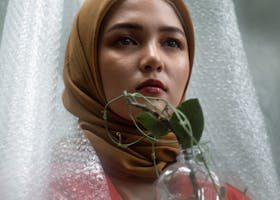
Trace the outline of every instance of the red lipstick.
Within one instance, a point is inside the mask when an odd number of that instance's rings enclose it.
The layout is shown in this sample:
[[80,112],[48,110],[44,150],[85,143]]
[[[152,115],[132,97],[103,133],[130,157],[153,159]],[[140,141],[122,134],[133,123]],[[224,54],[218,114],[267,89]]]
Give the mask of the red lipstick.
[[145,95],[150,95],[154,96],[155,95],[159,95],[163,92],[166,91],[166,88],[162,82],[158,80],[154,79],[150,79],[143,82],[138,86],[136,87],[136,91],[137,91]]

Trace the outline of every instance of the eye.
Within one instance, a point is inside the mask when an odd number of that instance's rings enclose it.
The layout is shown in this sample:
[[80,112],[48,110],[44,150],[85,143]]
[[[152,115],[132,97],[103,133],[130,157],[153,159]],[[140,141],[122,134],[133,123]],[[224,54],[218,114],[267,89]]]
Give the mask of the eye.
[[133,45],[137,45],[137,42],[131,38],[126,36],[124,37],[120,37],[120,38],[116,40],[116,45],[124,46]]
[[181,42],[175,39],[172,39],[171,38],[167,39],[164,43],[164,46],[167,46],[173,48],[181,48]]

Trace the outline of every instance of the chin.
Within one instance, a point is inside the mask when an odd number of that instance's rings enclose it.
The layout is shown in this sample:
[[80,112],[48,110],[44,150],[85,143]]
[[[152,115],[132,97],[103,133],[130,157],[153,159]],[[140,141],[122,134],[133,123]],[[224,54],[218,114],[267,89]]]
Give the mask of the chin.
[[[135,120],[139,112],[143,111],[143,109],[133,106],[130,107],[130,111],[129,112],[129,107],[124,103],[121,105],[117,105],[111,106],[111,110],[115,113],[120,117],[126,120],[131,121],[132,121],[132,119],[130,115],[130,113]],[[154,106],[151,105],[144,102],[140,102],[140,103],[144,103],[147,107],[159,113],[164,109],[166,105],[163,101],[151,100],[151,101]]]
[[[137,100],[140,104],[144,104],[149,108],[155,111],[156,112],[161,113],[162,110],[165,109],[166,105],[166,101],[170,103],[172,104],[170,105],[176,106],[171,102],[166,93],[162,93],[159,95],[153,95],[155,96],[150,95],[150,97],[153,97],[158,98],[163,100],[156,100],[150,99],[148,100],[152,103],[150,104],[142,98],[137,98]],[[124,100],[120,100],[113,103],[112,103],[110,107],[112,111],[122,118],[130,121],[132,120],[129,111],[129,105],[128,107]],[[136,118],[136,117],[140,111],[144,110],[143,109],[135,107],[136,106],[130,106],[130,110],[133,117]],[[179,100],[178,103],[179,105]]]

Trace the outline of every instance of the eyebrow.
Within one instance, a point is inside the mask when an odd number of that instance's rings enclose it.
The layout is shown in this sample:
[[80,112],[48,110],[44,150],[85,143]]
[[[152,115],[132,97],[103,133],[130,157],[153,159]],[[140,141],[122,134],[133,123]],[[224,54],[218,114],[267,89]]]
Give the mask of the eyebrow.
[[178,33],[184,36],[185,37],[186,36],[184,32],[180,29],[176,27],[172,26],[163,26],[158,29],[162,32],[171,32]]
[[143,30],[143,27],[140,25],[136,23],[117,23],[115,24],[107,30],[107,32],[111,32],[118,29],[132,29],[139,30]]
[[[107,30],[107,32],[111,32],[118,29],[127,29],[140,30],[140,31],[144,29],[142,25],[135,23],[128,23],[124,22],[126,23],[117,23],[115,24]],[[185,38],[185,33],[180,29],[174,26],[160,26],[159,29],[159,31],[164,32],[171,32],[178,33],[184,36]]]

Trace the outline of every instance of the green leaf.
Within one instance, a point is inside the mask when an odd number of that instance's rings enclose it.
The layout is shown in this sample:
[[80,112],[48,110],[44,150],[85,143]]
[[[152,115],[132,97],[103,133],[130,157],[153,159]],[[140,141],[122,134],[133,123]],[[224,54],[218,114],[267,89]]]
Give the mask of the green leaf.
[[204,127],[204,121],[203,112],[198,99],[191,99],[182,103],[178,108],[180,110],[187,116],[191,125],[193,133],[193,135],[197,141],[199,141],[202,135]]
[[172,130],[175,134],[177,138],[179,145],[180,143],[183,149],[184,147],[184,149],[189,147],[190,146],[189,142],[190,144],[190,137],[188,135],[188,131],[187,133],[181,125],[180,126],[179,120],[175,114],[173,114],[170,120],[170,125]]
[[[204,119],[202,109],[198,100],[199,99],[191,99],[184,102],[177,107],[177,109],[181,111],[187,118],[188,119],[191,126],[193,137],[199,142],[200,138],[201,138],[204,127]],[[179,119],[178,118],[174,112],[170,120],[170,124],[172,128],[172,129],[177,137],[179,143],[181,144],[183,148],[187,148],[191,147],[191,143],[190,132],[186,132],[180,123]]]
[[149,112],[143,111],[141,111],[136,117],[139,122],[156,138],[166,135],[169,131],[169,123],[166,121],[161,120],[153,114]]

